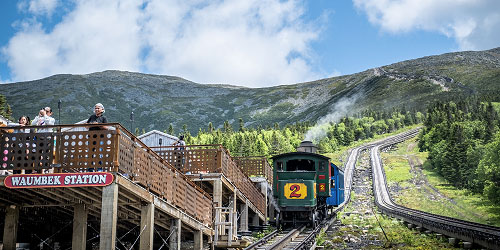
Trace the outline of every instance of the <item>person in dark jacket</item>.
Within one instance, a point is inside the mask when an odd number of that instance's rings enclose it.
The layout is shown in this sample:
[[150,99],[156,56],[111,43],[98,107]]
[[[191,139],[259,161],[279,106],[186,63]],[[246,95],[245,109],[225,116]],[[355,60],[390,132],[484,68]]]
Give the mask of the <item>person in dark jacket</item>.
[[[90,116],[88,120],[87,119],[87,124],[100,123],[107,123],[107,120],[105,116],[103,115],[105,112],[104,106],[100,103],[97,103],[94,107],[94,114]],[[94,127],[89,127],[89,131],[94,130],[100,130],[107,129],[107,126],[92,126]]]
[[176,157],[176,162],[174,165],[180,170],[184,168],[185,163],[184,154],[185,146],[184,135],[180,135],[178,140],[172,145],[177,147],[174,148],[175,152],[174,153],[176,154],[175,159]]

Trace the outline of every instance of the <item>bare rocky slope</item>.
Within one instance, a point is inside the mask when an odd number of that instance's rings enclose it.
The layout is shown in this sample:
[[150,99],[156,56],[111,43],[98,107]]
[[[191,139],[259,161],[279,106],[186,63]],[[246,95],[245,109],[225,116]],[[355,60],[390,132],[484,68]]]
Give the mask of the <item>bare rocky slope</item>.
[[38,80],[0,85],[0,94],[5,95],[14,112],[14,118],[24,114],[34,116],[40,107],[50,105],[55,109],[55,117],[58,118],[57,109],[57,101],[62,100],[61,123],[72,123],[88,118],[92,111],[93,104],[100,102],[105,105],[107,120],[123,123],[128,129],[131,125],[129,118],[131,110],[136,114],[133,127],[164,130],[172,123],[177,134],[185,123],[191,132],[195,132],[200,128],[206,128],[210,121],[216,127],[221,127],[226,120],[237,125],[239,117],[243,119],[247,126],[267,126],[277,122],[282,125],[302,121],[309,121],[313,123],[322,117],[342,108],[352,113],[369,108],[380,110],[404,106],[408,109],[423,109],[427,103],[435,101],[477,94],[481,95],[500,96],[500,48],[490,50],[451,53],[401,62],[350,75],[328,78],[310,82],[264,88],[249,88],[227,85],[199,84],[178,77],[118,71],[107,71],[83,75],[56,75]]

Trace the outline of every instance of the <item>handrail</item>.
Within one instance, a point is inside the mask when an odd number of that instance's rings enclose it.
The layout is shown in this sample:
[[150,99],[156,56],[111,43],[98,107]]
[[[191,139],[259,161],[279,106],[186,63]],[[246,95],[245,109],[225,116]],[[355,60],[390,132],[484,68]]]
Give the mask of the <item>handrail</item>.
[[219,144],[207,144],[204,145],[170,146],[159,146],[151,147],[152,150],[156,152],[165,159],[171,161],[172,165],[176,166],[185,173],[197,174],[210,173],[222,173],[257,207],[259,211],[265,214],[265,198],[257,187],[253,184],[248,176],[241,168],[230,154],[228,150]]
[[[66,171],[79,171],[83,172],[94,171],[119,172],[134,180],[142,180],[138,182],[150,191],[170,200],[189,214],[207,224],[211,223],[212,197],[174,167],[118,123],[99,124],[54,125],[46,126],[16,126],[0,128],[0,156],[0,170],[11,170],[18,171],[23,170],[44,172],[49,171],[59,172]],[[96,127],[97,126],[108,126],[110,130],[74,131],[62,131],[66,128]],[[30,129],[30,132],[13,132],[20,129]],[[34,128],[45,129],[42,131],[34,132]],[[166,183],[173,185],[167,188]],[[178,190],[173,193],[171,189]]]

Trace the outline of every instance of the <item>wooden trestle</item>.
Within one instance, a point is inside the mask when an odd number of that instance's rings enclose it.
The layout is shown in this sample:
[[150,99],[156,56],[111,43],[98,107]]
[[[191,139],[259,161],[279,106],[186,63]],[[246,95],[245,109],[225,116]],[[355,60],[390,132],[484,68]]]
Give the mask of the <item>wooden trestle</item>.
[[[181,239],[191,241],[196,250],[213,242],[217,248],[240,245],[236,237],[237,233],[248,231],[249,217],[256,226],[267,219],[267,188],[257,187],[247,175],[268,175],[270,167],[263,158],[249,159],[247,166],[263,164],[262,173],[253,173],[242,165],[238,166],[227,150],[219,145],[204,145],[200,146],[149,148],[119,124],[107,124],[110,129],[89,131],[82,125],[71,125],[31,127],[31,133],[18,132],[11,128],[0,128],[0,175],[0,215],[6,218],[0,226],[3,249],[15,249],[15,244],[21,242],[54,246],[57,242],[62,249],[76,249],[97,248],[101,249],[130,248],[133,243],[141,249],[157,249],[166,245],[171,249],[181,249]],[[49,173],[84,173],[88,172],[109,172],[114,176],[112,183],[106,186],[55,187],[45,188],[9,188],[4,185],[4,180],[13,173],[45,175]],[[33,132],[41,128],[50,128],[51,132]],[[230,211],[232,218],[221,211]]]

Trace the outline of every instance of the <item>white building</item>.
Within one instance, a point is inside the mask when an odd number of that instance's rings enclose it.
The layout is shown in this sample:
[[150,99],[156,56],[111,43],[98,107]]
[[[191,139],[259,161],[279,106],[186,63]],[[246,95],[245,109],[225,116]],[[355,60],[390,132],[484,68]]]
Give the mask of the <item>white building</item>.
[[10,122],[10,121],[1,115],[0,116],[0,126],[7,126]]
[[152,130],[138,137],[141,141],[149,147],[168,146],[172,146],[178,139],[177,137],[161,132],[157,130]]

